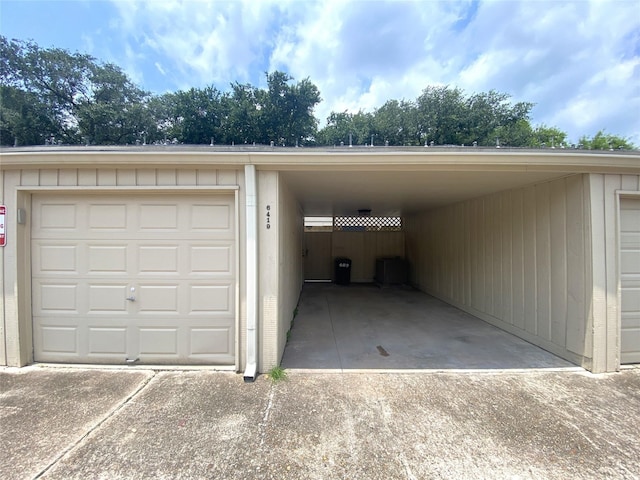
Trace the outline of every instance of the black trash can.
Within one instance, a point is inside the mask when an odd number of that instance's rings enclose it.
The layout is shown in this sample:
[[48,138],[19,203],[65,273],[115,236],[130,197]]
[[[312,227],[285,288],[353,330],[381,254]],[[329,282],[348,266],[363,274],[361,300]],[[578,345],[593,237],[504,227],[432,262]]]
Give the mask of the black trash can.
[[342,285],[350,285],[351,267],[351,259],[347,258],[336,258],[334,262],[335,272],[335,283]]

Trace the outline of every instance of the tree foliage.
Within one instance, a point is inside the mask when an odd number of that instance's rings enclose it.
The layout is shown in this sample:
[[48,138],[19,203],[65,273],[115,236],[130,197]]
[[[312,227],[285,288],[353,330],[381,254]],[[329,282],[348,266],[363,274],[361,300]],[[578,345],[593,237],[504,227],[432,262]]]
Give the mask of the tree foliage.
[[626,138],[611,134],[609,134],[602,130],[600,130],[592,137],[582,136],[579,141],[580,148],[583,148],[593,150],[626,150],[633,149],[634,145]]
[[[568,147],[567,134],[558,128],[544,125],[533,127],[530,122],[531,102],[512,102],[510,95],[493,90],[469,95],[460,89],[448,86],[427,86],[415,100],[389,100],[372,112],[331,112],[324,127],[319,129],[314,110],[321,100],[319,89],[307,78],[297,82],[286,73],[278,71],[266,73],[266,88],[234,82],[226,92],[211,86],[153,95],[137,86],[117,65],[100,62],[88,55],[55,48],[44,49],[32,42],[13,40],[0,36],[0,145],[41,145],[47,143],[114,145],[141,143],[230,144],[269,144],[289,146],[320,145],[390,145],[394,146],[463,145],[523,147]],[[581,137],[579,147],[589,149],[631,149],[636,147],[627,139],[601,131],[592,137]]]

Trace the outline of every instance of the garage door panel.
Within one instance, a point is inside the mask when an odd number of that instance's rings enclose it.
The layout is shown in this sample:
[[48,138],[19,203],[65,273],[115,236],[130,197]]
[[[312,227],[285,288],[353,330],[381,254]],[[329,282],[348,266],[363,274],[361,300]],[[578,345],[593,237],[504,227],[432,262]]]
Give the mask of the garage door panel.
[[190,332],[191,355],[231,355],[231,346],[232,332],[227,328],[192,328]]
[[628,199],[622,198],[620,204],[620,239],[621,301],[621,363],[635,363],[640,362],[640,199]]
[[139,223],[140,229],[144,231],[155,230],[167,231],[168,230],[178,230],[178,207],[174,204],[142,204],[139,208]]
[[232,274],[232,269],[234,254],[232,245],[203,246],[192,246],[190,249],[190,272],[217,274]]
[[202,231],[227,232],[231,233],[233,225],[233,214],[231,205],[227,204],[219,205],[194,205],[191,207],[190,224],[190,230]]
[[78,354],[78,328],[71,326],[62,326],[48,325],[40,328],[37,336],[40,344],[40,350],[44,353],[60,353],[74,355]]
[[165,273],[179,274],[179,245],[173,245],[142,245],[138,246],[138,273]]
[[128,306],[126,298],[129,293],[129,288],[127,284],[91,284],[88,288],[88,313],[119,313],[126,314]]
[[231,285],[191,285],[190,306],[190,313],[219,313],[232,314],[232,305],[233,293]]
[[621,250],[621,274],[635,274],[640,271],[640,250]]
[[35,302],[35,310],[37,313],[56,312],[62,312],[66,314],[71,313],[78,313],[78,285],[74,284],[62,284],[36,283],[35,288],[38,294],[36,297],[39,301]]
[[116,204],[90,204],[88,207],[88,226],[90,231],[100,231],[109,230],[113,233],[120,231],[126,231],[128,225],[127,218],[128,208],[126,204],[122,203]]
[[34,344],[36,361],[122,363],[127,359],[137,359],[141,362],[169,364],[233,364],[235,360],[235,259],[234,196],[163,195],[145,194],[123,199],[108,195],[51,195],[33,196],[32,252]]
[[89,244],[87,247],[87,255],[88,261],[87,270],[89,274],[115,273],[126,274],[129,261],[128,248],[126,244],[114,245],[105,245]]
[[127,348],[127,329],[124,327],[113,328],[95,327],[89,327],[88,332],[89,338],[88,355],[103,355],[105,354],[116,355],[122,358],[126,356]]
[[34,245],[38,253],[33,260],[35,263],[35,267],[38,272],[42,272],[53,273],[53,272],[78,274],[77,257],[77,252],[78,246],[68,244],[64,245],[38,244]]
[[36,224],[40,228],[36,229],[36,233],[51,231],[67,230],[76,230],[78,223],[78,208],[73,202],[67,203],[52,203],[39,205],[34,211],[34,216],[40,221]]
[[140,313],[147,313],[160,312],[165,313],[169,312],[178,314],[179,285],[156,285],[142,284],[139,288],[136,302]]
[[178,355],[178,328],[141,328],[139,331],[139,355]]

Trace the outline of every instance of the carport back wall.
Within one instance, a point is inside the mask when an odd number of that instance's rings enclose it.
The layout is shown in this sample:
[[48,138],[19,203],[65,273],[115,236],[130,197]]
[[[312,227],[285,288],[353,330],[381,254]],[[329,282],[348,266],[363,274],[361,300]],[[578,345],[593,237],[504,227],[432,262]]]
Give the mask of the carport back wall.
[[575,363],[590,369],[592,357],[591,325],[587,323],[591,293],[589,220],[588,202],[589,188],[588,175],[573,175],[562,179],[498,193],[408,217],[406,221],[407,252],[411,267],[411,280],[419,288]]

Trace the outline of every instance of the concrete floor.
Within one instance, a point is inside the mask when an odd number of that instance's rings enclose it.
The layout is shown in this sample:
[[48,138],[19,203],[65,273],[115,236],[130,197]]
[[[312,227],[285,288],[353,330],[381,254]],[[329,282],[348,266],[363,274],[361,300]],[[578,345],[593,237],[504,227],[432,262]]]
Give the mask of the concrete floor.
[[299,306],[281,364],[283,368],[307,370],[323,369],[336,371],[370,369],[391,370],[432,369],[461,370],[472,369],[548,369],[578,368],[573,364],[433,297],[407,287],[379,288],[373,285],[354,284],[347,286],[324,283],[306,283],[303,289]]

